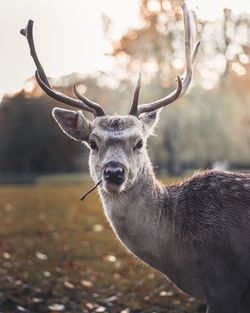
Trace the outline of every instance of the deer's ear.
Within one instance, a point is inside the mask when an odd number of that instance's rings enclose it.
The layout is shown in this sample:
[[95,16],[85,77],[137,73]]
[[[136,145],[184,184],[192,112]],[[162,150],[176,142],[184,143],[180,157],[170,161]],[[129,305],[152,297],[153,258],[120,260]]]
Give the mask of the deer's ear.
[[158,122],[159,118],[159,114],[161,110],[162,109],[159,109],[151,112],[145,113],[140,114],[139,118],[143,124],[145,128],[147,135],[153,134],[154,127],[155,127]]
[[52,115],[64,133],[68,135],[71,138],[77,141],[87,141],[89,137],[91,130],[91,122],[83,115],[81,111],[75,111],[58,108],[54,108],[52,112]]

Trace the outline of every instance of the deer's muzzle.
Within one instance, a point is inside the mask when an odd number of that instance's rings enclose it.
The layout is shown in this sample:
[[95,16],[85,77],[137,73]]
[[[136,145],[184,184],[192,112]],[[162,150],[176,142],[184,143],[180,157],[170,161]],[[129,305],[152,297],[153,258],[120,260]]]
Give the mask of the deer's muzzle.
[[125,179],[125,170],[123,166],[118,162],[109,162],[105,167],[103,173],[103,177],[106,182],[112,184],[120,186],[124,181]]

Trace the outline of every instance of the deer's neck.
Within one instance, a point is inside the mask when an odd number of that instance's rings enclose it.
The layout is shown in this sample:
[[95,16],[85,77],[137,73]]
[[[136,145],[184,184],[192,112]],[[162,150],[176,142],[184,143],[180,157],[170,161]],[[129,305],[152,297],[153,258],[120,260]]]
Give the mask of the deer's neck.
[[138,177],[132,188],[126,192],[123,196],[111,196],[100,190],[102,200],[107,217],[114,231],[123,244],[135,255],[145,262],[164,274],[180,288],[190,294],[202,295],[202,291],[197,286],[197,282],[193,275],[196,270],[196,265],[190,253],[192,243],[189,239],[182,235],[182,212],[179,211],[178,196],[171,187],[166,187],[156,180],[149,159]]
[[160,243],[161,233],[163,233],[161,225],[162,216],[166,215],[167,205],[169,200],[167,189],[156,180],[150,161],[147,159],[144,165],[132,187],[122,195],[114,195],[105,193],[101,188],[100,192],[106,215],[118,237],[129,250],[140,258],[154,267],[159,268],[160,266],[160,252],[162,248]]

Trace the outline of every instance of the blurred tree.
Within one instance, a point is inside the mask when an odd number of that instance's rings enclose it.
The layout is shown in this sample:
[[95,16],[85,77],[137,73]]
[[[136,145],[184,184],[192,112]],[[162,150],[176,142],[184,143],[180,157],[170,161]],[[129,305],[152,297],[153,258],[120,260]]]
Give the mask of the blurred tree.
[[[81,147],[76,143],[61,135],[60,131],[52,120],[51,113],[52,102],[44,98],[28,98],[23,91],[11,98],[6,97],[3,101],[0,113],[0,173],[41,173],[75,171],[79,166],[79,155],[83,154]],[[87,168],[82,163],[81,168]]]

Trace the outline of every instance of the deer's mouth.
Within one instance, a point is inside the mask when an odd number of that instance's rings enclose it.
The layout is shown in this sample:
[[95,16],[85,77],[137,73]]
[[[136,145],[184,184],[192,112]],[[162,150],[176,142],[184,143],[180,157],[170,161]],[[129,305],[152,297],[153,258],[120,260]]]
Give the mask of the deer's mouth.
[[102,186],[105,191],[111,193],[118,193],[123,191],[123,185],[125,184],[120,184],[120,185],[107,182],[103,182]]

